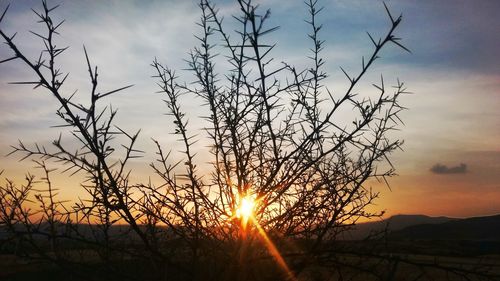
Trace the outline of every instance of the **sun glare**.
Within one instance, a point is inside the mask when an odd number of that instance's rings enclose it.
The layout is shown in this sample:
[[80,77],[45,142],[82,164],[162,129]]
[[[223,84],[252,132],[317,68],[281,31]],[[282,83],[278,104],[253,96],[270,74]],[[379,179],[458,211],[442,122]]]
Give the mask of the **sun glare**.
[[255,205],[255,201],[252,197],[248,196],[242,198],[236,211],[236,217],[240,218],[241,219],[245,222],[247,222],[253,215],[253,213]]

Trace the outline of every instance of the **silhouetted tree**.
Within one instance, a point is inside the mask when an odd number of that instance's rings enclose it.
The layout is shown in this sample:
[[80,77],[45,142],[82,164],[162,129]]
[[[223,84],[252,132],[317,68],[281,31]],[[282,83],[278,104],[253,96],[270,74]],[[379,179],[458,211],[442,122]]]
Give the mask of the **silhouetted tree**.
[[[404,83],[398,82],[388,90],[382,78],[376,83],[370,95],[357,95],[355,89],[386,45],[394,44],[408,51],[394,34],[402,18],[395,17],[386,9],[390,21],[387,33],[378,40],[368,34],[373,46],[373,52],[361,61],[361,68],[354,76],[342,70],[350,83],[345,93],[331,92],[325,85],[324,61],[321,56],[324,42],[318,37],[322,26],[315,20],[320,11],[315,0],[308,0],[311,49],[309,68],[299,69],[286,63],[272,64],[271,52],[275,45],[264,37],[278,28],[266,26],[270,12],[261,13],[249,0],[238,0],[239,15],[235,16],[240,25],[235,39],[230,37],[215,6],[208,1],[202,0],[199,5],[201,11],[199,45],[189,54],[188,65],[195,77],[195,83],[183,83],[175,72],[155,59],[152,64],[157,82],[183,148],[181,153],[166,152],[159,141],[155,141],[157,160],[151,163],[152,171],[162,180],[161,184],[130,182],[128,163],[143,153],[134,147],[140,132],[131,133],[115,125],[116,109],[102,105],[102,98],[127,89],[130,85],[101,94],[98,87],[98,73],[84,50],[91,86],[89,104],[79,104],[60,88],[69,76],[57,65],[57,57],[66,50],[55,43],[61,22],[56,22],[46,1],[36,15],[45,27],[45,34],[34,33],[45,45],[36,61],[26,57],[10,35],[0,28],[0,34],[14,55],[0,62],[15,60],[30,68],[37,77],[34,81],[15,82],[44,88],[58,103],[57,115],[80,148],[74,151],[60,135],[50,147],[28,146],[21,142],[12,151],[34,160],[44,172],[45,189],[34,189],[35,177],[28,174],[25,184],[20,186],[9,180],[0,188],[0,222],[17,254],[53,262],[66,269],[80,269],[86,279],[128,279],[244,280],[281,278],[292,280],[315,265],[334,272],[340,281],[360,273],[386,280],[388,272],[395,272],[402,259],[382,255],[378,252],[346,250],[333,242],[360,219],[380,216],[366,209],[378,195],[366,185],[369,179],[384,181],[395,173],[387,157],[403,143],[388,136],[401,122],[398,114],[404,109],[399,103],[400,96],[406,93]],[[63,165],[67,171],[86,176],[81,186],[90,196],[77,202],[61,202],[51,184],[49,162]],[[205,133],[191,130],[180,99],[185,94],[203,99],[208,115],[196,122],[203,122]],[[197,156],[195,142],[205,136],[210,140],[211,166],[203,165],[207,160]],[[226,73],[218,73],[214,60],[225,57],[232,68]],[[346,108],[353,118],[343,123],[339,117]],[[453,276],[469,276],[465,269]]]

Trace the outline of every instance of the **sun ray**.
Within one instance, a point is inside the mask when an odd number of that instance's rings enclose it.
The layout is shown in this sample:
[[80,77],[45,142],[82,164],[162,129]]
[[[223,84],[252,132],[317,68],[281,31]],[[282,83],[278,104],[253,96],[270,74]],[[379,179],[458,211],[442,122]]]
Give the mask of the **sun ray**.
[[252,217],[254,216],[250,217],[252,223],[257,229],[259,234],[264,241],[267,248],[270,253],[275,259],[279,266],[284,270],[287,275],[288,280],[295,281],[297,281],[293,273],[288,266],[286,262],[274,244],[270,239],[265,231],[260,225],[254,217]]
[[237,207],[233,212],[233,216],[230,218],[231,220],[237,218],[240,224],[241,230],[240,234],[242,239],[247,239],[247,235],[250,230],[247,227],[249,223],[254,226],[268,251],[271,255],[276,261],[280,267],[287,275],[287,280],[297,281],[297,279],[292,272],[281,254],[277,248],[268,236],[266,232],[260,225],[254,215],[255,210],[258,203],[253,196],[249,195],[240,197]]

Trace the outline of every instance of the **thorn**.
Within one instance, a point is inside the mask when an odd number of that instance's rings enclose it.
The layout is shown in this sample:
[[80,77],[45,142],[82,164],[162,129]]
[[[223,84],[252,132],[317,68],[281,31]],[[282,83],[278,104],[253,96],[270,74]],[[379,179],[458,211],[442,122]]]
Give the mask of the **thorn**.
[[369,32],[367,32],[367,34],[372,42],[375,46],[375,47],[379,47],[379,46],[375,41]]
[[10,37],[10,41],[14,41],[13,40],[17,34],[17,32],[16,32]]
[[59,4],[47,10],[47,12],[50,12],[56,9],[61,5]]
[[52,29],[54,30],[58,29],[65,21],[66,20],[63,20]]
[[28,31],[31,33],[39,37],[44,40],[48,40],[48,39],[41,35],[35,32],[31,31]]
[[7,62],[11,60],[17,59],[19,57],[15,56],[1,61],[0,60],[0,64],[6,62]]
[[87,51],[85,45],[83,45],[84,53],[86,58],[87,64],[89,68],[90,71],[91,67]]
[[400,43],[396,41],[394,40],[396,39],[391,39],[391,42],[395,44],[404,50],[411,54],[413,53],[410,50]]
[[396,20],[395,22],[385,2],[383,2],[383,4],[387,13],[391,20],[392,24],[396,23]]
[[128,85],[121,88],[110,91],[103,94],[99,94],[97,98],[102,98],[104,97],[112,94],[129,88],[135,85],[132,84],[130,85]]
[[10,6],[10,4],[7,5],[7,6],[0,17],[0,23],[2,21],[4,17]]
[[351,83],[352,81],[353,83],[353,80],[346,72],[341,66],[340,68],[345,75]]

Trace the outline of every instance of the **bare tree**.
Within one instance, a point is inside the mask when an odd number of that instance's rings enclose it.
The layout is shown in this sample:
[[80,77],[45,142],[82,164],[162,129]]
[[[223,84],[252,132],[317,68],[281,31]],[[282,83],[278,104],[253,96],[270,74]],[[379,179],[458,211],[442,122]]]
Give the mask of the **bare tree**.
[[[278,278],[293,280],[313,266],[325,265],[343,281],[353,268],[379,279],[387,278],[375,266],[396,269],[401,260],[367,251],[360,253],[340,247],[334,241],[360,219],[373,217],[381,214],[368,212],[366,207],[379,195],[366,182],[371,179],[382,181],[396,173],[388,156],[403,143],[388,136],[402,123],[398,114],[404,109],[399,103],[400,96],[406,93],[404,84],[398,81],[389,89],[381,76],[370,94],[356,95],[357,86],[388,44],[394,44],[407,51],[395,34],[402,18],[393,16],[385,6],[390,25],[385,35],[377,40],[368,34],[374,51],[361,59],[361,69],[354,75],[342,70],[350,83],[345,93],[332,92],[325,85],[327,77],[321,52],[324,44],[320,37],[321,26],[316,19],[321,10],[315,0],[308,0],[311,52],[309,68],[299,69],[286,63],[274,63],[271,56],[275,44],[264,37],[279,28],[266,26],[270,11],[262,13],[248,0],[238,0],[239,15],[235,17],[240,25],[235,38],[230,37],[215,6],[208,1],[202,0],[199,5],[201,11],[199,45],[191,51],[188,64],[196,83],[184,83],[173,70],[154,59],[152,64],[157,82],[183,149],[181,153],[167,151],[155,140],[157,160],[150,165],[154,174],[161,179],[161,184],[130,182],[128,162],[144,153],[134,147],[140,132],[131,133],[115,125],[116,109],[102,105],[102,98],[127,89],[132,85],[103,93],[99,91],[98,72],[84,49],[91,87],[88,104],[79,104],[60,88],[69,76],[57,64],[57,57],[66,50],[55,44],[61,22],[56,22],[52,16],[53,8],[44,1],[42,11],[35,12],[47,32],[34,35],[42,39],[45,47],[35,61],[26,57],[10,35],[0,27],[0,34],[14,55],[0,62],[19,61],[34,72],[37,80],[14,83],[44,88],[59,104],[57,114],[73,140],[78,141],[80,148],[75,151],[59,136],[50,147],[28,146],[20,142],[12,152],[34,160],[44,172],[44,189],[35,189],[35,176],[28,175],[24,185],[18,187],[10,180],[0,187],[0,223],[17,254],[53,262],[66,269],[79,268],[86,279],[137,279],[194,280],[245,280]],[[83,174],[86,180],[81,185],[90,199],[63,203],[57,199],[57,189],[51,186],[49,162],[63,166],[66,172]],[[204,102],[208,115],[203,118],[204,132],[191,131],[181,100],[184,95],[200,97]],[[196,142],[205,135],[210,143],[210,166],[203,165],[207,160],[197,156]],[[226,73],[218,73],[214,62],[222,57],[226,58],[232,69]],[[346,108],[354,115],[348,122],[341,122],[339,117]],[[33,199],[41,208],[35,209],[27,207]],[[468,270],[457,272],[467,277]],[[136,265],[130,275],[130,264]]]

